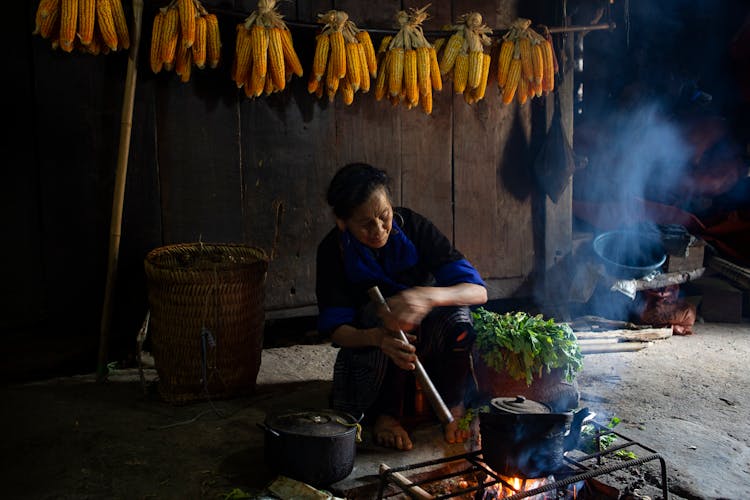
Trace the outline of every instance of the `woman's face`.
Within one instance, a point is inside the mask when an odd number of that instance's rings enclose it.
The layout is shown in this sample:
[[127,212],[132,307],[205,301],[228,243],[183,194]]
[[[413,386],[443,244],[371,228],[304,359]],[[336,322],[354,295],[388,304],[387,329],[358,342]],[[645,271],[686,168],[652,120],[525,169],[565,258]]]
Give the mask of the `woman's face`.
[[374,249],[382,248],[387,242],[392,227],[393,209],[386,191],[383,187],[373,192],[369,199],[354,210],[351,216],[347,220],[337,219],[337,224],[340,230],[347,229],[358,241],[367,246]]

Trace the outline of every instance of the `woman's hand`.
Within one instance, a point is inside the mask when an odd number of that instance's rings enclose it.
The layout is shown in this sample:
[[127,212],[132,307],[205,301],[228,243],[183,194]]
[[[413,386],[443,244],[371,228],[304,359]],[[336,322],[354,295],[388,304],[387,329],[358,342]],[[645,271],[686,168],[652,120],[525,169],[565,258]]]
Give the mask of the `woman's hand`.
[[402,291],[386,300],[391,312],[381,309],[380,315],[386,327],[393,331],[411,331],[419,325],[427,314],[435,307],[442,306],[468,306],[482,304],[487,301],[487,289],[483,286],[471,283],[460,283],[452,286],[432,287],[427,286],[421,287],[415,287]]
[[[415,346],[402,340],[394,333],[382,328],[382,336],[379,348],[400,368],[407,370],[414,370],[416,367],[416,361],[417,359]],[[416,340],[415,336],[406,333],[407,338],[410,342]]]
[[390,313],[385,313],[383,317],[384,324],[391,330],[396,331],[400,329],[404,331],[410,331],[414,329],[430,311],[434,305],[430,293],[431,288],[427,287],[415,287],[403,291],[393,296],[388,299],[388,305],[390,309]]

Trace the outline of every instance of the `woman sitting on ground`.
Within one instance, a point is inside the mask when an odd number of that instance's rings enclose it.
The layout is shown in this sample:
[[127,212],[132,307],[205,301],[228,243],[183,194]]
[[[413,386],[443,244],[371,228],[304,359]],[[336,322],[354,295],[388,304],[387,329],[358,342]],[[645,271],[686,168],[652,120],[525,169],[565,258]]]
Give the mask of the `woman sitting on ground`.
[[[332,208],[336,225],[322,240],[317,249],[316,290],[319,312],[319,332],[330,335],[333,344],[339,347],[333,374],[332,407],[358,415],[365,414],[365,423],[372,423],[375,441],[384,446],[408,451],[414,445],[402,422],[409,402],[405,400],[414,384],[414,373],[417,356],[455,419],[443,428],[447,443],[465,442],[469,431],[458,429],[457,419],[465,413],[464,398],[470,379],[470,349],[475,338],[469,306],[484,304],[488,298],[485,285],[475,268],[427,218],[405,207],[393,207],[387,172],[366,164],[356,163],[341,168],[332,179],[327,192],[327,202]],[[375,285],[387,300],[390,311],[371,302],[367,291]],[[405,332],[410,343],[400,340],[399,330]]]

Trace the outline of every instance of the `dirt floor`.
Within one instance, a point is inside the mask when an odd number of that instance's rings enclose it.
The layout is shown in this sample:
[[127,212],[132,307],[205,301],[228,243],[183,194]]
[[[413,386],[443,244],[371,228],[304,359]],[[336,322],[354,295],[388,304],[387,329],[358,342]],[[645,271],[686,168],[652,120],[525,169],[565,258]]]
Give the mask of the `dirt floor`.
[[[1,420],[5,433],[1,442],[3,498],[14,499],[188,499],[269,498],[267,485],[278,476],[264,464],[264,432],[257,426],[268,412],[298,407],[325,408],[335,350],[325,342],[265,349],[255,396],[175,406],[161,401],[155,388],[156,372],[146,369],[144,385],[137,370],[114,370],[107,383],[97,383],[92,374],[3,387]],[[665,459],[671,499],[725,499],[742,500],[750,498],[750,410],[748,362],[750,358],[750,324],[695,324],[695,334],[658,340],[641,351],[587,355],[578,381],[582,404],[597,412],[596,421],[606,424],[612,416],[622,419],[615,430],[654,450]],[[371,445],[365,432],[365,442],[359,446],[353,474],[330,489],[340,497],[347,491],[365,491],[364,485],[377,483],[377,464],[383,462],[396,466],[462,453],[462,445],[442,446],[438,424],[428,424],[415,431],[416,449],[410,452],[394,452]],[[624,498],[661,498],[659,460],[601,477],[601,481],[618,488]],[[372,498],[372,491],[360,497]],[[639,458],[650,454],[638,451]]]

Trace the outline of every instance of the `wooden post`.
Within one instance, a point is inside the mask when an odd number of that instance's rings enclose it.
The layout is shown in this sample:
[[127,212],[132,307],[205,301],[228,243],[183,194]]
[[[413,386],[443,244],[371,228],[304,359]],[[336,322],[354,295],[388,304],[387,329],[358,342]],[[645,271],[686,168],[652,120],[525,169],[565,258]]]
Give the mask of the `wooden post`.
[[131,134],[134,99],[136,84],[138,55],[142,21],[143,0],[132,0],[134,22],[131,37],[121,117],[120,137],[110,226],[108,269],[103,308],[100,326],[100,339],[97,370],[97,381],[106,381],[109,337],[113,305],[113,298],[119,259],[119,247],[121,235],[122,216]]

